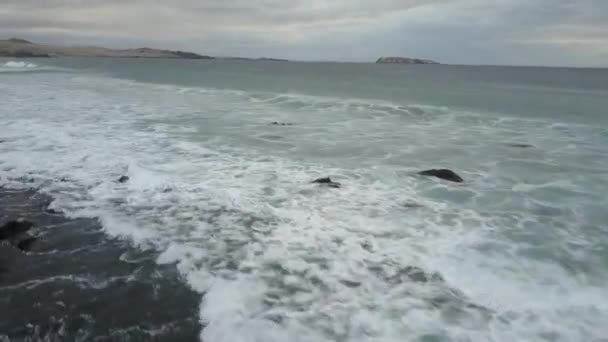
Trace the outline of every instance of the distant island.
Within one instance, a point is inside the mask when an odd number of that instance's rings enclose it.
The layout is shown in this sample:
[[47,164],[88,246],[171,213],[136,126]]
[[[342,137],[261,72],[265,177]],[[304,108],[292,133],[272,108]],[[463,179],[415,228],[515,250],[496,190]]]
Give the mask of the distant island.
[[375,62],[378,64],[440,64],[437,62],[432,60],[422,59],[413,58],[399,57],[381,57]]
[[37,57],[43,58],[54,57],[104,57],[127,58],[162,58],[185,59],[213,59],[213,57],[198,54],[190,52],[167,50],[148,48],[122,49],[113,49],[91,46],[73,46],[67,47],[37,44],[23,39],[16,38],[12,38],[7,40],[0,40],[0,57],[32,58]]

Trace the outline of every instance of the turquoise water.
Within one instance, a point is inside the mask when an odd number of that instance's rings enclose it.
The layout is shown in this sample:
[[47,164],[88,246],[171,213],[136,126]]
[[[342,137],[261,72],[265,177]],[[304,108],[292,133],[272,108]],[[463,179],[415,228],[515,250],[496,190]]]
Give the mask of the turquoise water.
[[[200,319],[207,324],[200,337],[206,341],[507,341],[519,340],[590,341],[607,337],[608,306],[606,270],[608,266],[607,208],[608,172],[608,70],[592,69],[377,65],[365,64],[86,59],[54,59],[23,62],[0,60],[0,140],[0,175],[5,186],[20,186],[24,174],[57,199],[55,205],[74,216],[99,216],[108,234],[160,251],[159,264],[175,263],[185,282],[201,293]],[[416,171],[440,167],[453,169],[466,180],[462,185],[417,176]],[[324,175],[344,184],[341,189],[320,188],[308,182]],[[115,182],[124,173],[131,178],[125,185]],[[271,122],[292,124],[278,127]]]

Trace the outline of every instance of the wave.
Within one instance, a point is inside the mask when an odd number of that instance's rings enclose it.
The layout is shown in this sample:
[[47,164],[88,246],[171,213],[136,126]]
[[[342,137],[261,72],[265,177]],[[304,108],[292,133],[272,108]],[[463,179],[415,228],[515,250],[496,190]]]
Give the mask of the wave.
[[[414,120],[425,121],[444,119],[451,120],[455,114],[468,114],[461,110],[444,106],[415,103],[399,103],[369,98],[349,98],[326,95],[312,95],[294,92],[280,93],[206,87],[191,87],[172,84],[152,83],[143,83],[135,80],[87,75],[83,75],[78,78],[78,81],[92,85],[107,86],[111,83],[123,87],[145,91],[156,91],[169,92],[185,96],[193,96],[200,95],[215,100],[237,101],[243,105],[247,105],[252,110],[263,108],[287,114],[312,112],[321,113],[330,113],[337,115],[345,113],[352,114],[376,121],[388,116],[408,117]],[[286,118],[276,117],[281,120]]]
[[26,68],[24,69],[29,69],[38,67],[38,65],[37,64],[19,61],[11,61],[4,63],[0,68],[11,68],[15,69],[16,68],[21,69]]
[[36,64],[31,62],[21,61],[8,61],[0,65],[0,73],[28,73],[28,74],[40,72],[57,72],[66,71],[66,69],[55,67],[43,65]]

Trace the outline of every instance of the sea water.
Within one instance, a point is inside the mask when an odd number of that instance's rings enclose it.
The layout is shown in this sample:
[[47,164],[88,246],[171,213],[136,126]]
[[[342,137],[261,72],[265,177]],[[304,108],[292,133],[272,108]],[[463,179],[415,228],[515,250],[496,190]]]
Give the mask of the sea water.
[[[0,60],[0,176],[3,187],[36,187],[55,198],[53,206],[73,217],[98,217],[108,235],[128,240],[140,248],[158,251],[157,264],[174,264],[185,282],[200,294],[201,339],[207,342],[275,341],[600,341],[608,336],[608,70],[582,69],[357,64],[214,60],[209,61],[64,58],[26,61]],[[431,168],[451,168],[466,180],[460,184],[419,176],[416,172]],[[338,190],[309,182],[325,175],[342,184]],[[129,182],[116,182],[124,174]]]

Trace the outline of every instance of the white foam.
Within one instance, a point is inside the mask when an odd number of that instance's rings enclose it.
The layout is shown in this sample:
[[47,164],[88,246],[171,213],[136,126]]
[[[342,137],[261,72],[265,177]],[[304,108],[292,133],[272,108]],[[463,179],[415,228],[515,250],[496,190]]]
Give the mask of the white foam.
[[24,76],[39,73],[63,73],[72,72],[72,70],[67,68],[45,65],[22,61],[9,61],[4,63],[0,63],[0,73],[7,75],[11,75],[11,74]]
[[26,62],[20,61],[8,61],[1,65],[0,68],[6,68],[25,69],[29,69],[38,67],[38,65],[33,63]]
[[[406,135],[398,115],[377,121],[368,112],[386,112],[387,106],[340,104],[330,118],[319,105],[287,112],[281,103],[270,101],[251,102],[249,93],[212,91],[194,92],[178,87],[148,85],[102,78],[32,75],[0,93],[4,143],[0,144],[0,175],[4,183],[27,174],[35,179],[37,185],[57,198],[55,205],[73,216],[99,216],[107,232],[159,250],[158,263],[174,263],[194,290],[204,293],[200,319],[208,324],[200,337],[206,341],[401,341],[405,335],[414,339],[432,335],[454,340],[534,340],[546,332],[565,340],[590,340],[601,337],[608,310],[601,286],[572,277],[552,260],[534,260],[522,254],[529,244],[505,239],[505,231],[517,232],[528,221],[537,222],[539,217],[497,212],[485,202],[473,208],[458,203],[463,196],[475,198],[493,190],[511,197],[513,184],[501,179],[491,184],[470,182],[462,189],[402,173],[407,166],[385,162],[405,158],[400,148],[406,139],[420,140],[419,150],[433,146],[441,133],[469,135],[481,126],[457,125],[458,120],[418,120],[409,117]],[[298,145],[288,151],[247,140],[262,129],[286,135]],[[398,281],[400,272],[407,265],[442,274],[446,282]],[[308,181],[328,174],[345,185],[340,190],[318,187]],[[299,121],[288,134],[265,124],[281,118]],[[342,148],[340,157],[317,157],[336,145]],[[488,132],[488,139],[474,146],[480,149],[495,136]],[[131,177],[127,184],[116,181],[122,174]],[[421,203],[421,208],[407,208],[405,203]],[[395,146],[387,156],[383,146]],[[329,99],[312,99],[320,104]]]

